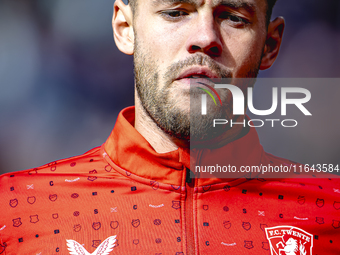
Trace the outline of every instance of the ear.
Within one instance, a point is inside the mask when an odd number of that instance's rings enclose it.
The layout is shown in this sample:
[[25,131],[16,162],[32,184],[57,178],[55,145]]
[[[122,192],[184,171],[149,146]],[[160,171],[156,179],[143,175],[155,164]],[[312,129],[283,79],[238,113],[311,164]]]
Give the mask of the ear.
[[278,55],[282,40],[285,23],[284,19],[281,17],[279,17],[274,20],[270,22],[268,26],[267,37],[263,53],[260,69],[263,70],[267,69],[271,67],[275,61]]
[[134,51],[134,37],[133,26],[132,17],[133,19],[132,12],[130,5],[123,4],[122,0],[116,0],[114,4],[114,11],[112,21],[113,34],[115,42],[119,50],[124,53],[128,55],[132,55]]

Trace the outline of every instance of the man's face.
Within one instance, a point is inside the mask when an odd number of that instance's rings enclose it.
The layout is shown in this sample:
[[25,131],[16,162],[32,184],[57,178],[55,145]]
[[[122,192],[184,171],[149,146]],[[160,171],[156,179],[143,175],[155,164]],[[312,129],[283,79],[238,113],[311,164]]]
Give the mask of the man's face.
[[[145,110],[158,126],[168,133],[178,138],[188,139],[189,135],[197,137],[204,137],[214,118],[232,119],[231,95],[226,91],[220,93],[222,100],[226,102],[227,107],[220,108],[208,116],[201,116],[200,109],[200,99],[201,90],[192,90],[194,81],[208,83],[208,78],[235,78],[256,77],[259,67],[266,37],[266,0],[183,0],[179,1],[165,0],[138,0],[138,5],[134,19],[135,46],[134,53],[136,86],[138,95]],[[190,100],[196,100],[197,104],[190,103]],[[244,91],[245,88],[239,85]]]

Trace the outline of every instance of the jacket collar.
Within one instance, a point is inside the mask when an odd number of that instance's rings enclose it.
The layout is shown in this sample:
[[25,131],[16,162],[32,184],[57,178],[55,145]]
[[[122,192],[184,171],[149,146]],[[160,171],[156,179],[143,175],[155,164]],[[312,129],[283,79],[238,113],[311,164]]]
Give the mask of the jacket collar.
[[[166,184],[181,186],[185,186],[186,169],[190,167],[190,163],[197,162],[203,163],[208,157],[210,162],[215,162],[221,165],[230,165],[238,167],[242,165],[259,165],[264,150],[260,144],[255,128],[251,128],[249,132],[245,136],[222,147],[217,149],[195,149],[190,151],[189,149],[185,150],[181,148],[171,152],[161,154],[156,152],[147,141],[134,127],[135,111],[135,107],[130,107],[121,111],[117,119],[116,125],[104,145],[104,149],[107,154],[114,163],[121,168],[140,177]],[[222,180],[213,176],[207,178],[199,178],[197,182],[198,186],[210,185],[225,182],[226,179]],[[193,166],[190,170],[194,171]]]

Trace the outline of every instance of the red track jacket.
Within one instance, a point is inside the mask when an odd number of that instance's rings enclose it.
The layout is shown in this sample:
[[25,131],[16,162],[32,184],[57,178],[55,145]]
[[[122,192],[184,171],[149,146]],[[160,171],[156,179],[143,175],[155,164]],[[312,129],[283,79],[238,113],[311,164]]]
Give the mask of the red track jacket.
[[[47,255],[56,254],[169,254],[173,255],[188,254],[270,254],[274,255],[291,254],[336,255],[340,253],[340,180],[335,178],[299,178],[273,179],[257,176],[235,179],[187,179],[188,153],[180,149],[169,153],[161,154],[156,153],[149,144],[134,128],[134,107],[123,110],[120,114],[115,127],[105,145],[93,149],[83,155],[50,163],[41,167],[19,172],[5,174],[0,177],[1,204],[0,223],[0,255],[35,254]],[[255,129],[251,129],[247,135],[219,149],[219,154],[223,149],[224,161],[231,165],[292,164],[292,162],[265,153],[259,142]]]

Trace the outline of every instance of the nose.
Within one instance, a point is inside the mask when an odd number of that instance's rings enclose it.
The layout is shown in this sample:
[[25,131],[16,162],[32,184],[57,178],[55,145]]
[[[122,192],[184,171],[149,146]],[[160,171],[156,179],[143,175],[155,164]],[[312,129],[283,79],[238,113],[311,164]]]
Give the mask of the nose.
[[220,37],[220,33],[217,25],[214,20],[213,14],[206,14],[204,15],[198,15],[193,21],[192,26],[190,26],[191,31],[190,36],[187,41],[186,49],[190,53],[195,53],[199,52],[204,53],[212,57],[219,57],[222,53],[222,45]]

